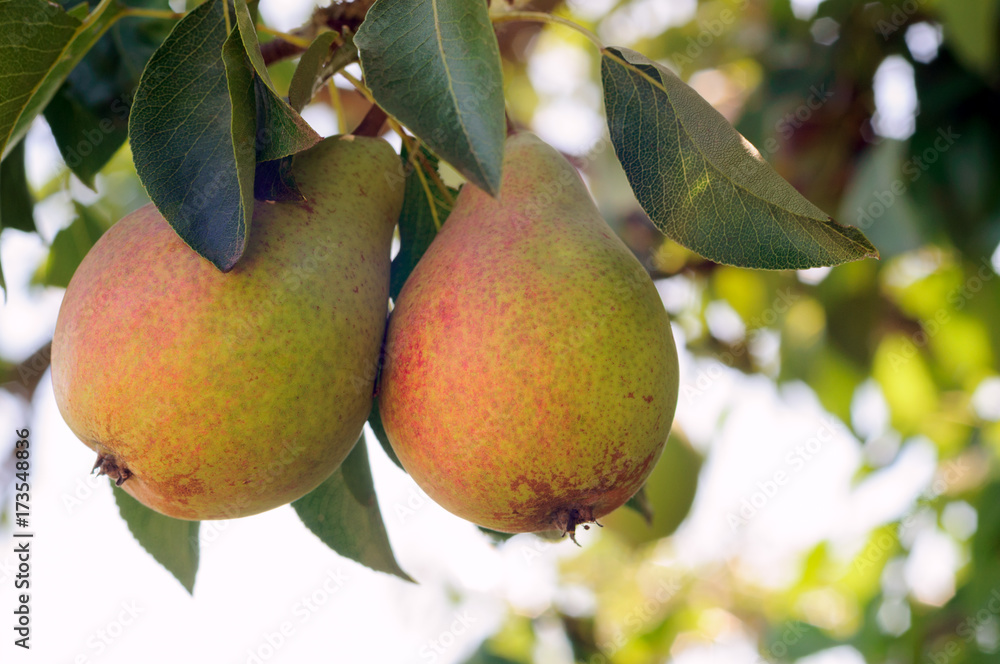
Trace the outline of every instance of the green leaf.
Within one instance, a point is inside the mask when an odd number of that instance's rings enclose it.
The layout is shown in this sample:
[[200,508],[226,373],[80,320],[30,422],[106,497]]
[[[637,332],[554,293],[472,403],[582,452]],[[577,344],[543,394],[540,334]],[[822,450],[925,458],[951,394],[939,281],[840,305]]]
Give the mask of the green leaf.
[[4,158],[24,135],[33,120],[47,105],[70,72],[125,8],[115,0],[104,0],[82,21],[66,13],[59,5],[41,0],[0,0],[0,61],[3,65],[3,74],[0,79],[0,158]]
[[[242,215],[245,234],[241,239],[243,243],[233,265],[243,253],[253,212],[257,146],[256,141],[259,113],[256,78],[246,53],[237,28],[233,28],[223,45],[222,56],[225,67],[225,75],[231,107],[230,135],[239,191],[239,207]],[[233,266],[220,269],[226,270]]]
[[368,12],[355,38],[366,80],[378,104],[405,124],[434,151],[480,188],[496,196],[500,186],[505,130],[503,84],[499,50],[490,20],[486,2],[461,0],[428,0],[424,2],[405,0],[377,0]]
[[46,259],[39,267],[32,280],[34,284],[66,288],[75,271],[89,250],[107,228],[90,210],[74,200],[77,216],[69,226],[58,232],[53,241]]
[[[288,103],[281,98],[275,90],[262,57],[254,23],[245,0],[236,0],[235,7],[239,36],[254,75],[254,89],[256,100],[256,161],[276,160],[305,150],[319,142],[321,138]],[[237,58],[235,44],[232,48],[232,58]],[[234,138],[241,137],[234,127]]]
[[[395,300],[398,296],[405,282],[437,234],[437,228],[432,209],[432,205],[437,210],[438,220],[443,226],[451,210],[451,205],[444,200],[441,193],[425,173],[424,178],[427,184],[426,190],[416,169],[408,164],[408,152],[404,149],[401,157],[407,172],[405,186],[404,201],[399,220],[400,250],[391,265],[390,296]],[[437,169],[437,160],[428,151],[423,151],[424,156],[433,169]],[[449,189],[453,201],[458,190]]]
[[22,140],[15,146],[7,157],[0,164],[0,228],[11,228],[27,232],[35,232],[35,227],[33,212],[34,202],[31,195],[27,181],[25,169],[25,154],[24,141]]
[[[222,0],[209,0],[184,17],[152,56],[140,81],[129,123],[129,135],[136,171],[153,202],[178,234],[192,248],[224,272],[234,267],[245,249],[252,209],[252,182],[247,190],[247,153],[252,167],[255,118],[251,70],[244,64],[245,56],[238,35],[228,45],[229,63],[223,61],[222,48],[227,39]],[[233,127],[250,132],[234,145]],[[234,111],[230,94],[242,102]]]
[[481,526],[477,526],[478,529],[488,537],[493,544],[499,544],[508,540],[514,536],[514,533],[506,533],[494,530]]
[[234,0],[237,27],[246,53],[256,73],[270,89],[274,89],[261,53],[256,31],[255,21],[247,5],[246,0]]
[[382,422],[380,416],[377,399],[374,399],[368,422],[381,446],[386,454],[393,462],[397,467],[406,472],[393,449],[386,433]]
[[639,491],[625,503],[624,507],[629,508],[641,516],[648,526],[652,525],[654,513],[653,508],[646,493],[645,486],[639,488]]
[[291,504],[307,527],[332,549],[341,555],[352,559],[375,570],[393,574],[407,581],[413,581],[399,566],[392,552],[376,498],[363,433],[353,450],[340,467],[317,488],[302,498]]
[[[44,113],[65,162],[83,183],[93,188],[94,178],[126,140],[129,109],[142,72],[149,58],[175,24],[175,20],[143,17],[126,17],[117,21],[94,45],[79,64],[74,68],[45,109]],[[129,6],[170,11],[168,0],[130,0]],[[76,7],[86,13],[88,6],[84,3]],[[63,0],[67,8],[74,0]]]
[[858,229],[838,224],[803,197],[768,165],[756,150],[713,107],[666,68],[627,48],[606,48],[603,54],[601,67],[607,117],[612,142],[635,195],[654,223],[670,238],[716,262],[746,267],[773,269],[808,268],[879,256],[877,251]]
[[937,9],[945,23],[945,36],[958,57],[972,69],[991,77],[997,67],[997,27],[1000,16],[1000,3],[996,0],[965,0],[961,2],[938,2]]
[[301,57],[293,75],[289,90],[289,103],[298,112],[308,104],[325,81],[342,68],[358,59],[357,48],[354,43],[353,36],[349,34],[345,35],[343,45],[331,51],[331,48],[337,39],[337,33],[330,31],[319,34]]
[[319,142],[322,138],[306,123],[307,122],[257,76],[254,80],[257,116],[257,144],[256,159],[261,162],[281,159],[305,150]]
[[162,565],[192,594],[199,562],[199,530],[200,522],[179,520],[158,513],[142,504],[111,481],[111,486],[121,515],[133,535],[143,548]]
[[696,496],[702,463],[702,457],[676,429],[669,436],[659,459],[640,492],[626,503],[626,509],[619,509],[603,518],[601,522],[610,530],[618,533],[635,546],[666,537],[674,533],[688,515]]

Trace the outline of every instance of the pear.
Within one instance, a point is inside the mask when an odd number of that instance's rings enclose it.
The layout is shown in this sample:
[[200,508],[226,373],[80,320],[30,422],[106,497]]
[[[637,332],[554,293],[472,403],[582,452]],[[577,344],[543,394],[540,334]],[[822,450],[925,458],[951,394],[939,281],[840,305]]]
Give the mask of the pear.
[[383,139],[332,136],[294,159],[293,173],[305,201],[256,204],[245,255],[230,273],[222,273],[186,245],[151,204],[128,215],[112,227],[88,253],[69,284],[58,316],[52,351],[53,386],[58,406],[70,429],[99,456],[96,467],[142,503],[166,515],[189,520],[239,517],[258,513],[295,500],[316,487],[336,469],[355,444],[372,406],[374,380],[387,314],[391,239],[404,194],[397,182],[398,156]]
[[595,521],[623,504],[638,491],[658,460],[671,428],[678,393],[678,361],[668,316],[647,272],[601,217],[577,172],[562,155],[529,133],[507,137],[499,201],[468,184],[460,192],[451,215],[403,287],[390,319],[378,400],[385,432],[402,465],[429,496],[452,513],[490,529],[511,533],[556,530],[573,535],[577,525]]

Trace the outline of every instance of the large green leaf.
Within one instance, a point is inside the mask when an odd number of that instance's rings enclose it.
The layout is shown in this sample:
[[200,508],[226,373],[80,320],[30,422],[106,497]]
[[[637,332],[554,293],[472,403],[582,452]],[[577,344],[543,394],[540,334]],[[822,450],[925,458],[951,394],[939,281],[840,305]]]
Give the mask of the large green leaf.
[[[252,179],[249,193],[245,188],[246,154],[253,155],[253,130],[234,144],[232,127],[253,127],[255,115],[252,92],[245,88],[254,77],[243,63],[245,58],[238,36],[230,47],[230,74],[240,78],[244,89],[234,82],[234,96],[243,103],[233,111],[222,48],[227,36],[222,0],[208,0],[182,19],[149,61],[141,79],[129,123],[129,135],[136,171],[153,202],[178,234],[192,248],[225,272],[236,264],[245,248],[252,211]],[[232,57],[231,49],[237,47],[238,53]]]
[[5,157],[26,132],[32,121],[45,108],[67,76],[124,9],[116,0],[103,0],[83,21],[67,13],[58,5],[40,0],[0,0],[0,97],[0,158]]
[[[44,111],[63,159],[82,182],[93,188],[93,179],[127,138],[128,115],[134,93],[142,72],[149,58],[175,24],[175,20],[146,17],[124,17],[116,22],[94,45],[79,64],[74,68]],[[168,0],[129,0],[128,6],[170,11]],[[63,7],[77,6],[77,0],[62,0]]]
[[339,554],[352,559],[375,570],[393,574],[407,581],[413,581],[399,566],[392,552],[376,498],[363,433],[353,450],[340,467],[318,487],[292,505],[306,526],[326,544]]
[[11,228],[32,233],[35,229],[33,214],[33,201],[26,178],[24,141],[22,139],[12,150],[7,157],[0,164],[0,228]]
[[613,145],[637,199],[655,224],[670,238],[716,262],[755,268],[778,269],[817,267],[877,256],[878,252],[857,228],[838,224],[803,197],[768,165],[757,151],[713,107],[666,68],[627,48],[606,48],[601,65],[608,124]]
[[489,19],[487,2],[460,0],[378,0],[370,9],[355,38],[366,80],[378,104],[406,125],[433,150],[479,187],[495,196],[499,191],[505,134],[503,84],[498,45]]
[[121,515],[133,535],[143,548],[171,573],[192,594],[199,563],[199,530],[200,522],[179,520],[158,513],[143,505],[115,484],[114,479],[110,483]]

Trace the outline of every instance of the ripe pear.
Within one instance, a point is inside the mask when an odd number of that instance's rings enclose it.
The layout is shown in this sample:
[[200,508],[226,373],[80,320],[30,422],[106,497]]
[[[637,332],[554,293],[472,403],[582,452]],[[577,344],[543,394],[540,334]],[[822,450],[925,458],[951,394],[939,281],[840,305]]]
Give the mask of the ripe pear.
[[52,349],[53,386],[59,409],[72,431],[99,455],[97,467],[142,503],[166,515],[191,520],[249,516],[295,500],[315,488],[339,466],[357,440],[371,408],[376,367],[387,316],[391,237],[402,205],[403,189],[385,174],[398,172],[399,158],[383,139],[332,136],[295,158],[293,172],[304,202],[256,203],[244,258],[226,275],[183,243],[154,206],[148,205],[121,219],[95,244],[71,279],[59,314]]
[[661,454],[671,426],[678,394],[678,361],[668,316],[648,273],[601,217],[577,171],[560,154],[532,134],[522,133],[507,138],[499,201],[468,184],[460,192],[451,215],[403,287],[389,322],[379,397],[380,416],[389,440],[402,465],[429,496],[451,512],[484,527],[504,532],[559,531],[573,535],[577,525],[592,522],[624,504],[643,484]]

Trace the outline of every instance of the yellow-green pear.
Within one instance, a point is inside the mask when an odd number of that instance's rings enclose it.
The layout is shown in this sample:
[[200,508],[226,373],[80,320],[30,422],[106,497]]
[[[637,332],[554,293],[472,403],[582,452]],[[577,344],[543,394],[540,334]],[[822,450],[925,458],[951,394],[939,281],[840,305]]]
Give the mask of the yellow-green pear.
[[467,184],[456,200],[454,210],[402,289],[389,323],[379,397],[380,414],[387,436],[402,465],[429,496],[453,513],[487,528],[505,532],[556,530],[573,534],[576,525],[593,521],[624,504],[640,488],[658,460],[671,426],[678,393],[677,355],[667,314],[647,272],[601,217],[575,169],[556,150],[524,132],[507,138],[499,200]]
[[183,519],[231,518],[258,513],[300,498],[327,478],[350,452],[370,411],[376,367],[387,315],[391,237],[403,201],[396,154],[384,140],[349,136],[328,138],[295,158],[293,172],[304,202],[256,203],[245,256],[225,275],[186,245],[151,204],[117,222],[88,253],[69,285],[58,317],[52,352],[53,385],[59,409],[72,431],[99,455],[96,467],[138,500],[163,514]]

